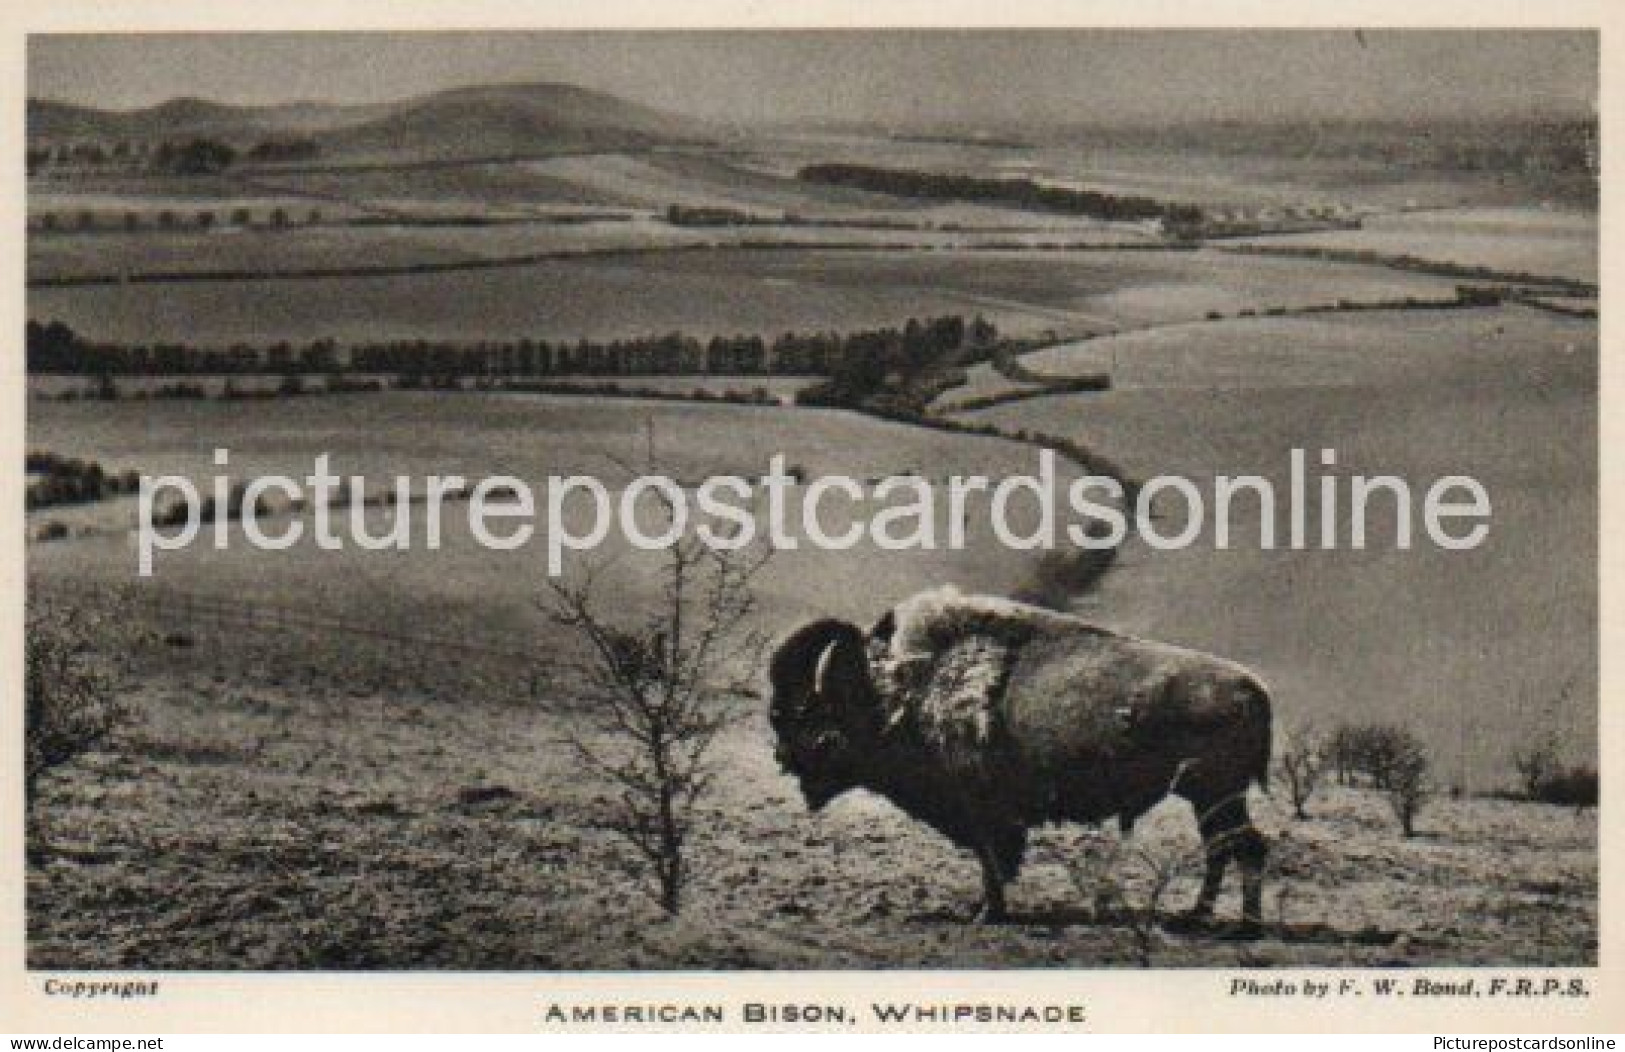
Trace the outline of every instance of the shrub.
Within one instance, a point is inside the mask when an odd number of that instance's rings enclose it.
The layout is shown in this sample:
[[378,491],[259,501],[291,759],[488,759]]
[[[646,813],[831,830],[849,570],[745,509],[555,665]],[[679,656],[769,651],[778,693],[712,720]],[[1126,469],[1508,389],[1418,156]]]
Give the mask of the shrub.
[[1395,743],[1396,749],[1387,768],[1384,788],[1403,835],[1408,838],[1415,835],[1415,821],[1433,792],[1429,758],[1425,748],[1420,741],[1407,731],[1401,731]]
[[77,504],[98,501],[127,492],[134,492],[139,483],[139,475],[131,471],[116,475],[110,474],[98,463],[41,451],[30,451],[25,458],[25,472],[42,476],[28,485],[25,494],[26,507],[30,510],[68,504]]
[[1130,845],[1121,838],[1102,833],[1088,836],[1067,869],[1074,887],[1092,900],[1094,923],[1120,926],[1129,932],[1138,966],[1149,969],[1156,965],[1156,953],[1164,941],[1159,930],[1164,921],[1164,906],[1173,887],[1201,867],[1195,855],[1188,850],[1166,849]]
[[1579,808],[1597,805],[1599,791],[1599,777],[1596,768],[1585,765],[1564,766],[1560,759],[1556,735],[1546,734],[1527,747],[1512,754],[1512,763],[1519,776],[1521,797],[1528,800]]
[[1275,776],[1286,788],[1297,819],[1309,818],[1305,807],[1319,787],[1327,766],[1328,752],[1326,744],[1311,726],[1302,726],[1285,733],[1275,761]]
[[1600,781],[1598,771],[1590,766],[1579,765],[1555,771],[1547,776],[1536,788],[1536,792],[1531,798],[1546,803],[1577,808],[1596,807],[1599,801]]
[[1371,787],[1381,790],[1390,788],[1393,771],[1415,738],[1409,731],[1394,724],[1345,725],[1339,727],[1326,742],[1326,757],[1337,772],[1342,785],[1353,785],[1362,776]]
[[[185,526],[188,522],[191,512],[191,505],[189,500],[182,495],[153,510],[153,526],[164,528]],[[205,519],[200,517],[200,521],[209,521]]]
[[36,799],[39,779],[48,771],[101,744],[128,714],[116,698],[113,684],[96,649],[102,621],[87,606],[36,598],[30,601],[26,615],[25,644],[25,800],[31,810]]
[[[248,500],[246,483],[236,482],[231,485],[224,509],[220,507],[213,495],[204,496],[199,507],[199,520],[205,524],[215,522],[222,514],[228,520],[239,520],[245,518],[258,518],[270,514],[271,510],[268,500],[263,493],[257,495],[251,505]],[[184,524],[186,520],[185,500],[180,500],[179,505],[179,519],[173,522],[161,521],[157,525],[171,525]],[[174,505],[162,518],[169,519],[174,513]]]
[[1518,775],[1523,795],[1530,800],[1540,799],[1541,787],[1559,770],[1558,744],[1554,735],[1548,733],[1538,738],[1524,748],[1515,751],[1511,759],[1514,768]]

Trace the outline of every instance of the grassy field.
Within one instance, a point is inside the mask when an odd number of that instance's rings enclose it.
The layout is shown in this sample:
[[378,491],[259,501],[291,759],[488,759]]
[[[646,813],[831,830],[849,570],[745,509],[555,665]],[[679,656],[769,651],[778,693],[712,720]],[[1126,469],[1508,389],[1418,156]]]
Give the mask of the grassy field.
[[744,256],[732,274],[695,269],[693,256],[561,262],[490,271],[287,282],[228,282],[33,290],[29,309],[36,317],[57,317],[98,338],[136,340],[186,338],[203,343],[332,337],[340,340],[545,338],[572,340],[588,336],[599,339],[680,331],[697,335],[863,328],[899,324],[909,316],[952,313],[976,308],[950,292],[927,295],[877,284],[865,289],[802,284],[751,274]]
[[[1594,756],[1596,676],[1596,324],[1513,308],[1484,311],[1402,312],[1225,322],[1131,333],[1028,356],[1032,367],[1062,373],[1114,364],[1112,391],[1034,399],[969,415],[976,419],[1070,435],[1108,449],[1135,476],[1173,472],[1194,479],[1257,473],[1270,478],[1284,503],[1289,450],[1336,449],[1338,474],[1398,474],[1418,491],[1443,474],[1473,475],[1490,493],[1494,518],[1488,542],[1473,552],[1392,551],[1392,526],[1372,533],[1368,550],[1311,551],[1260,551],[1256,502],[1236,502],[1237,547],[1216,552],[1208,538],[1183,552],[1130,551],[1088,605],[1094,614],[1122,627],[1232,655],[1261,668],[1275,684],[1284,720],[1331,724],[1351,714],[1412,722],[1424,730],[1441,758],[1441,778],[1492,786],[1513,744],[1545,729],[1558,731],[1578,758]],[[1177,495],[1164,506],[1170,532],[1184,520]],[[1372,522],[1393,523],[1387,497],[1373,502]]]
[[974,399],[993,397],[1040,390],[1041,385],[1011,379],[1000,373],[990,363],[981,363],[966,369],[966,383],[946,390],[931,403],[931,409],[935,412],[952,412],[954,408]]
[[[723,250],[542,263],[495,270],[372,277],[31,289],[27,300],[31,317],[61,319],[95,338],[134,341],[183,339],[202,344],[330,337],[345,340],[408,338],[602,338],[679,330],[696,334],[850,329],[900,323],[910,316],[981,312],[1011,332],[1087,331],[1201,318],[1207,313],[1366,300],[1453,295],[1454,281],[1373,267],[1245,257],[1216,252],[1089,251],[1076,253],[732,251]],[[455,235],[483,242],[486,233]]]
[[35,283],[96,278],[183,274],[237,278],[319,269],[327,272],[400,270],[422,265],[491,261],[523,263],[540,254],[599,252],[642,253],[688,248],[765,248],[939,252],[970,248],[982,251],[1011,247],[1056,250],[1085,246],[1149,243],[1145,232],[1089,227],[1056,227],[908,229],[801,224],[718,227],[676,227],[652,212],[566,215],[536,213],[505,217],[501,223],[433,224],[391,217],[364,225],[298,226],[282,229],[222,227],[210,230],[76,231],[34,236],[29,242],[29,275]]
[[1308,246],[1369,251],[1392,255],[1408,254],[1428,261],[1491,267],[1498,270],[1596,282],[1598,273],[1597,214],[1534,208],[1495,208],[1449,208],[1368,217],[1360,230],[1329,231],[1252,239],[1256,244]]
[[[950,471],[998,476],[1036,470],[1035,452],[1023,445],[881,423],[841,412],[524,395],[387,393],[248,402],[94,403],[35,402],[29,420],[30,447],[100,460],[108,469],[186,475],[205,485],[216,472],[211,459],[215,446],[231,449],[230,475],[241,479],[271,472],[306,476],[316,455],[329,452],[336,472],[366,476],[370,485],[405,474],[515,475],[532,486],[540,506],[549,474],[594,473],[614,487],[627,479],[622,465],[645,463],[651,441],[660,470],[691,486],[712,474],[762,475],[775,452],[813,476],[845,472],[861,482],[910,471],[939,479]],[[524,638],[542,629],[534,601],[544,592],[542,537],[523,552],[493,552],[474,543],[462,519],[449,514],[444,548],[436,552],[318,551],[309,543],[290,554],[250,550],[240,540],[226,552],[198,544],[159,563],[154,585],[225,594],[256,594],[265,602],[315,607],[400,629],[429,630],[455,622],[471,633],[492,632]],[[1033,556],[994,544],[985,524],[972,523],[967,551],[831,552],[809,548],[779,553],[765,578],[767,629],[774,631],[816,611],[839,611],[866,623],[888,604],[935,580],[956,580],[967,588],[1010,591],[1027,581]],[[31,522],[51,520],[100,531],[71,541],[33,546],[29,563],[48,579],[92,583],[132,579],[134,508],[125,502],[36,512]],[[646,591],[650,562],[612,543],[594,560],[619,563],[629,596]],[[826,528],[838,532],[847,524],[839,502],[832,500]]]
[[874,164],[930,170],[990,173],[1218,207],[1342,204],[1381,210],[1408,207],[1500,206],[1527,203],[1532,197],[1552,193],[1555,187],[1497,177],[1502,173],[1431,170],[1386,163],[1374,157],[1319,156],[1303,151],[1288,154],[1273,150],[1218,149],[1190,144],[1168,145],[1110,143],[1085,132],[1076,143],[1033,142],[1022,147],[882,138],[855,133],[811,133],[786,136],[758,147],[759,165],[768,171],[791,172],[800,165],[827,162]]
[[[601,825],[606,801],[558,739],[577,716],[567,693],[544,686],[533,700],[409,689],[347,690],[285,653],[244,654],[244,642],[194,624],[193,670],[144,671],[136,701],[146,720],[118,753],[90,756],[47,786],[49,832],[66,851],[28,875],[31,968],[330,969],[522,969],[1014,967],[1034,968],[1487,965],[1582,965],[1596,960],[1596,816],[1536,805],[1476,799],[1435,801],[1414,840],[1400,839],[1383,800],[1365,790],[1331,790],[1302,823],[1262,800],[1259,821],[1278,841],[1265,903],[1270,932],[1259,943],[1234,943],[1215,931],[1150,930],[1143,950],[1133,924],[1093,913],[1100,858],[1114,834],[1043,830],[1011,898],[1014,922],[993,928],[967,924],[977,893],[976,863],[876,799],[859,794],[812,818],[772,760],[762,702],[742,699],[743,722],[720,744],[725,776],[692,850],[696,867],[690,905],[679,920],[664,919],[625,874],[625,851]],[[1142,821],[1132,845],[1172,863],[1200,852],[1186,808],[1168,803]],[[1115,873],[1136,909],[1148,890],[1141,870],[1126,865]],[[1168,891],[1166,909],[1182,909],[1196,894],[1190,866]]]

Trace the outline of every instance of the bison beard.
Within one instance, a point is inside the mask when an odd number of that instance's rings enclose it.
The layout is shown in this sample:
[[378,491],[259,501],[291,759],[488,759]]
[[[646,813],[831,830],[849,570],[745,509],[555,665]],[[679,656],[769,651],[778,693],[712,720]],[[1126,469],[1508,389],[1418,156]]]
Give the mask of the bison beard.
[[1231,860],[1242,869],[1244,929],[1256,931],[1261,919],[1261,880],[1268,846],[1248,817],[1246,793],[1254,781],[1266,789],[1271,735],[1270,701],[1256,677],[1238,665],[1201,653],[1110,632],[1081,619],[1003,600],[937,590],[904,601],[866,634],[850,623],[824,619],[799,628],[776,650],[769,667],[777,759],[798,780],[809,807],[815,811],[846,791],[861,788],[878,793],[979,858],[983,877],[983,920],[1006,917],[1005,888],[1022,866],[1030,827],[1059,820],[1095,824],[1115,816],[1126,833],[1140,816],[1171,793],[1191,802],[1204,844],[1207,865],[1193,916],[1209,917]]

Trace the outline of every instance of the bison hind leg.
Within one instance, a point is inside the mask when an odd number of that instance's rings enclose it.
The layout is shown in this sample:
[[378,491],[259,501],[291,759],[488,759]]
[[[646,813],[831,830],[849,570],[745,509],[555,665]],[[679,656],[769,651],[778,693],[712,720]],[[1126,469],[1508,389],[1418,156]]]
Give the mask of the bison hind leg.
[[1205,853],[1205,871],[1199,896],[1189,915],[1194,919],[1203,920],[1211,917],[1227,866],[1234,859],[1242,873],[1242,928],[1244,933],[1256,933],[1262,926],[1262,879],[1268,852],[1267,839],[1251,824],[1244,790],[1213,801],[1195,793],[1189,798],[1197,815]]

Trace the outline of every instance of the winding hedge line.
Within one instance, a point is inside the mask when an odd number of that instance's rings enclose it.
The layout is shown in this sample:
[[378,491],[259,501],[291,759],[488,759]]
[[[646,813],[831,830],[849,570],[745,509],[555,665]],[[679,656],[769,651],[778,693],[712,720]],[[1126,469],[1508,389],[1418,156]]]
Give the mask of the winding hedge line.
[[1430,260],[1406,254],[1381,253],[1374,250],[1295,245],[1248,245],[1213,246],[1216,251],[1246,255],[1258,255],[1310,259],[1319,261],[1382,266],[1436,276],[1476,279],[1511,283],[1536,284],[1562,289],[1576,295],[1597,295],[1597,284],[1570,278],[1496,269],[1488,266]]

